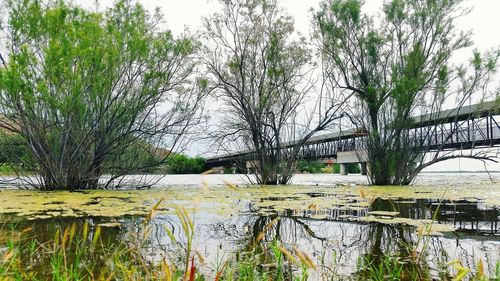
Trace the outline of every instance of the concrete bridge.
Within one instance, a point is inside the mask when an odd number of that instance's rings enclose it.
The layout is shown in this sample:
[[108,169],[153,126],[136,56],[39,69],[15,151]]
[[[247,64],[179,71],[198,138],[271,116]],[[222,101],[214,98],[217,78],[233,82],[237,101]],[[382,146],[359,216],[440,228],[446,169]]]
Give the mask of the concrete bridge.
[[[478,104],[442,111],[440,113],[424,115],[413,117],[414,124],[410,129],[410,138],[418,145],[424,146],[429,151],[461,150],[465,149],[484,148],[500,145],[500,105],[494,102],[486,102]],[[360,163],[362,173],[366,173],[367,156],[363,149],[367,133],[359,129],[350,129],[311,137],[301,149],[297,157],[306,160],[328,160],[335,163],[339,163],[341,167],[341,174],[347,174],[347,164]],[[255,160],[255,152],[248,150],[207,158],[207,165],[211,168],[224,167],[228,168]],[[283,145],[284,154],[290,153],[294,146],[294,142],[290,142]]]

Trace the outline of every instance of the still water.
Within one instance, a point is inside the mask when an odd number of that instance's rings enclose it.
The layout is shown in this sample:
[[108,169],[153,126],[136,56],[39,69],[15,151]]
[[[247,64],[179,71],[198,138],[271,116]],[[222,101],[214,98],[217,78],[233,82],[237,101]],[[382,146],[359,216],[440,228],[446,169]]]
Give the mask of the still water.
[[[296,247],[309,254],[316,263],[339,276],[349,276],[359,270],[358,264],[365,259],[376,260],[388,256],[397,256],[403,262],[410,259],[416,250],[423,253],[429,271],[435,275],[450,261],[460,260],[465,267],[475,270],[481,260],[486,272],[493,273],[500,259],[500,175],[472,174],[422,174],[414,186],[401,188],[382,187],[378,188],[363,187],[367,178],[357,175],[297,175],[290,187],[249,187],[245,185],[248,179],[241,175],[169,176],[159,179],[152,190],[60,193],[41,194],[37,192],[0,189],[0,240],[11,232],[14,224],[16,229],[32,228],[29,235],[41,243],[53,239],[55,233],[75,223],[79,231],[87,221],[93,229],[101,224],[103,241],[111,245],[125,238],[128,234],[141,231],[144,216],[159,198],[165,198],[158,213],[151,222],[152,229],[143,250],[145,256],[152,261],[179,251],[164,230],[167,226],[179,241],[183,240],[180,222],[170,207],[179,205],[187,209],[195,224],[194,248],[205,259],[207,275],[213,274],[217,263],[248,249],[258,236],[264,233],[262,244],[277,241],[287,247]],[[43,260],[39,260],[40,270],[49,270]],[[236,185],[228,188],[224,182]]]

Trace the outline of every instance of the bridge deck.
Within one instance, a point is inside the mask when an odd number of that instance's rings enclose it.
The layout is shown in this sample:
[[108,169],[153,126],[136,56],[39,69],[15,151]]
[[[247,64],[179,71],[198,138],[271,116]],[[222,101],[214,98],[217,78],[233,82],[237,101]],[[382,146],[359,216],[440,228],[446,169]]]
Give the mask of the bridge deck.
[[442,111],[438,113],[430,114],[426,114],[414,117],[412,118],[415,122],[414,127],[430,126],[440,124],[468,120],[472,118],[478,118],[500,114],[500,103],[494,101],[490,101],[477,104],[465,106],[458,108],[451,109]]
[[[487,146],[500,145],[500,126],[493,116],[500,115],[500,104],[493,102],[485,102],[483,103],[443,111],[438,114],[429,114],[413,117],[415,123],[410,129],[415,139],[419,141],[420,145],[424,145],[433,150],[439,149],[443,150],[450,149],[470,149],[476,147],[483,147]],[[335,157],[337,152],[342,151],[352,151],[360,147],[360,143],[366,135],[361,129],[351,129],[311,137],[301,150],[300,157],[306,159],[315,159]],[[213,164],[230,162],[239,159],[252,158],[253,151],[247,150],[208,158],[206,163]],[[286,154],[288,149],[292,148],[296,141],[284,143],[283,148]]]

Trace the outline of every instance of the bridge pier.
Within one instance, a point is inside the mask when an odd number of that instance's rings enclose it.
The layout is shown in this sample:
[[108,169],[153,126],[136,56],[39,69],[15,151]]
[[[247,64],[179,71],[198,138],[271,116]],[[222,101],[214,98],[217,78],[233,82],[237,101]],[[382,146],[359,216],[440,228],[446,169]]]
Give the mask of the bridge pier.
[[222,166],[214,167],[211,169],[213,174],[228,174],[226,173],[232,174],[236,174],[238,171],[239,169],[241,172],[241,168],[240,168],[235,164],[231,164],[233,165],[226,165]]
[[346,163],[339,163],[340,167],[340,174],[343,175],[348,175],[348,164]]
[[360,166],[360,171],[362,175],[366,175],[367,173],[368,166],[367,161],[367,156],[366,152],[362,151],[347,151],[343,152],[339,152],[337,155],[337,161],[336,161],[340,166],[340,174],[343,175],[348,175],[348,164],[354,164],[358,163]]
[[257,160],[253,160],[251,161],[247,161],[246,164],[246,170],[247,174],[254,174],[256,170],[260,167],[260,162]]
[[222,166],[218,166],[220,167],[214,167],[211,169],[213,174],[224,174],[224,169],[226,169]]
[[360,165],[360,169],[361,175],[367,175],[367,162],[361,162]]

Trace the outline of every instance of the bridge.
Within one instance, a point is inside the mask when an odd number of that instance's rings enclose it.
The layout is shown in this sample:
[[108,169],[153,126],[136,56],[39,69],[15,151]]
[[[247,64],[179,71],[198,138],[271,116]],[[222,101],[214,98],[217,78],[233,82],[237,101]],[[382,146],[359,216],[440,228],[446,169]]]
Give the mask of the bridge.
[[[487,102],[478,104],[442,111],[434,114],[429,114],[413,117],[413,126],[409,129],[410,138],[415,144],[425,147],[427,151],[437,151],[471,149],[492,147],[500,144],[500,105],[495,102]],[[341,174],[347,174],[347,163],[359,163],[366,164],[366,155],[362,153],[366,138],[366,132],[359,129],[350,129],[311,137],[300,149],[297,159],[313,160],[331,159],[335,162],[341,164]],[[256,159],[254,151],[247,150],[208,158],[207,163],[209,168],[224,167],[230,167]],[[290,153],[295,146],[295,142],[288,142],[283,145],[283,155]],[[366,165],[362,165],[362,172],[366,172]]]

